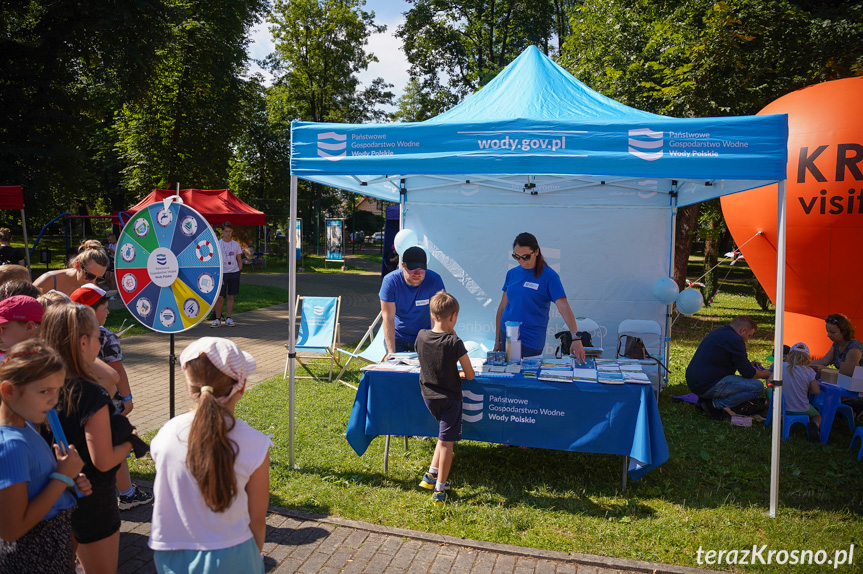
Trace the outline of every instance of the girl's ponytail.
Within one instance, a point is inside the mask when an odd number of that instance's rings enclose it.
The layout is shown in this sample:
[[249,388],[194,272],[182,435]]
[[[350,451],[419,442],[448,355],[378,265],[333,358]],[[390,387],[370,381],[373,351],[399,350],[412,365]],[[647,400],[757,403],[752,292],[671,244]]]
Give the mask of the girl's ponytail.
[[222,512],[229,508],[237,493],[237,484],[234,467],[239,447],[227,436],[236,424],[236,419],[220,400],[229,395],[236,381],[215,368],[205,354],[183,365],[193,397],[198,402],[188,439],[187,467],[196,480],[206,504],[213,512]]

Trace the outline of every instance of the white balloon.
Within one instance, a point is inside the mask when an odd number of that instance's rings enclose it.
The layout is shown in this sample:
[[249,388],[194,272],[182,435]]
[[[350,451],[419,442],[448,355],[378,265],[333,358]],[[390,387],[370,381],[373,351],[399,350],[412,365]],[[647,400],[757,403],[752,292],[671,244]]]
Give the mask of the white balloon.
[[680,292],[676,302],[677,304],[677,310],[681,313],[687,315],[691,315],[699,311],[702,307],[704,302],[702,294],[696,289],[689,288]]
[[662,303],[666,305],[670,304],[676,301],[679,293],[679,288],[676,282],[673,279],[665,277],[658,280],[654,283],[652,292],[655,298]]
[[405,250],[418,244],[418,239],[416,234],[413,230],[407,229],[401,229],[396,235],[394,239],[394,246],[397,253],[401,258]]

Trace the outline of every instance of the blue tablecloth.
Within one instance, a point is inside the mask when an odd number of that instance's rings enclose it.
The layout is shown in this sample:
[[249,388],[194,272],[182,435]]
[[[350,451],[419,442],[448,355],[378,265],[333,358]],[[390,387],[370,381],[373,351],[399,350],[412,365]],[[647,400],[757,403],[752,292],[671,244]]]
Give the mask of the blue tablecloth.
[[[463,381],[463,439],[503,444],[572,451],[624,455],[632,457],[628,475],[634,480],[666,461],[669,454],[655,397],[650,385],[629,384],[609,385],[594,383],[553,383],[517,376],[512,378],[478,378],[472,381]],[[375,437],[381,435],[438,436],[438,425],[423,403],[417,374],[368,370],[361,378],[345,436],[357,455],[362,455]]]

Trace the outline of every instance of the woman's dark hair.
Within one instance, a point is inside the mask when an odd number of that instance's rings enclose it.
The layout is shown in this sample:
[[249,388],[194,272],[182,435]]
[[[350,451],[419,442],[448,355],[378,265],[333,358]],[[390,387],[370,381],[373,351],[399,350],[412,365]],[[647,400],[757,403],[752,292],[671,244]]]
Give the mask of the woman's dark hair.
[[[236,381],[216,368],[205,354],[189,361],[183,367],[193,397],[198,403],[189,433],[186,465],[198,485],[207,506],[214,512],[222,512],[229,508],[237,493],[238,488],[234,467],[238,452],[238,445],[230,439],[229,434],[236,424],[236,419],[220,400],[230,393]],[[203,386],[211,387],[204,392],[200,392]]]
[[854,340],[855,334],[855,330],[850,320],[845,315],[837,313],[829,315],[825,318],[825,322],[835,326],[839,329],[846,341]]
[[534,270],[534,276],[539,277],[543,271],[544,265],[544,259],[535,236],[526,232],[524,232],[517,235],[513,244],[513,249],[515,246],[526,247],[536,252],[536,264]]

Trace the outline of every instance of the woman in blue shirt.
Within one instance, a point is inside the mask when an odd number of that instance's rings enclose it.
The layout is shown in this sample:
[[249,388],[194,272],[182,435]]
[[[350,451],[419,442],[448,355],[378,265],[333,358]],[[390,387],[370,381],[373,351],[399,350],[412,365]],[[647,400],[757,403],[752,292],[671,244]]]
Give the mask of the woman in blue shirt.
[[571,355],[583,362],[585,358],[585,352],[580,339],[576,334],[578,330],[576,320],[566,297],[559,275],[545,263],[535,236],[529,233],[521,233],[515,238],[512,256],[520,265],[508,271],[504,282],[502,299],[496,314],[496,341],[495,350],[502,350],[505,340],[505,321],[520,321],[519,339],[522,344],[522,356],[541,355],[545,346],[546,333],[548,325],[550,303],[554,302],[573,336],[573,340],[570,350]]

